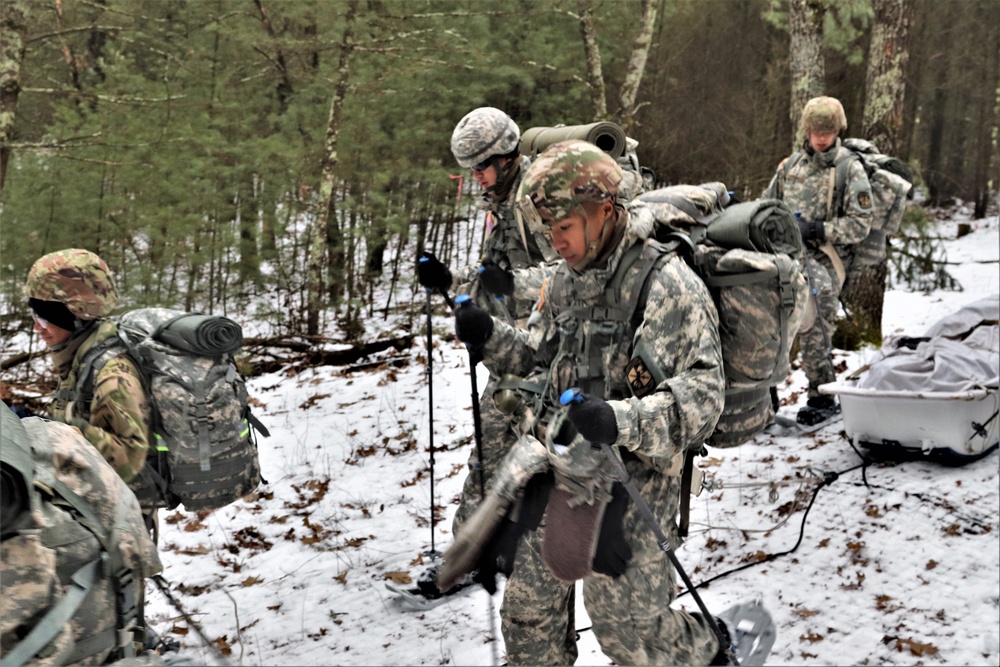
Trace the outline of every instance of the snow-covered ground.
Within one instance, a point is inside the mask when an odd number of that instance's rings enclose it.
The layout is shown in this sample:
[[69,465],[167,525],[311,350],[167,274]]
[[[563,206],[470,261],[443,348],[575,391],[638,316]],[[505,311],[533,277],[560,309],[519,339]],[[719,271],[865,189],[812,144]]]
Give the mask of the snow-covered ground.
[[[420,571],[432,542],[442,552],[451,543],[450,524],[473,445],[469,366],[466,352],[452,337],[453,326],[442,305],[436,316],[433,361],[434,502],[440,509],[431,533],[425,331],[415,331],[414,346],[375,371],[322,367],[268,374],[249,382],[258,415],[273,434],[259,443],[266,482],[254,496],[212,513],[164,512],[160,546],[171,593],[234,665],[487,665],[503,654],[503,638],[495,634],[501,593],[492,599],[478,587],[422,614],[403,610],[384,584]],[[997,453],[960,469],[919,462],[859,468],[860,458],[835,426],[809,436],[783,439],[765,435],[734,450],[712,450],[699,463],[717,487],[692,500],[690,538],[676,554],[695,584],[773,553],[795,551],[724,577],[698,591],[714,614],[737,602],[760,596],[775,618],[779,631],[769,665],[838,665],[851,664],[1000,665],[1000,494]],[[940,226],[954,274],[966,291],[918,293],[892,288],[885,296],[885,333],[922,334],[929,325],[967,303],[1000,291],[998,264],[1000,240],[997,217],[973,221],[974,232],[956,240],[955,224],[969,217],[961,212]],[[148,617],[156,629],[179,639],[189,660],[221,664],[163,595],[150,584]],[[609,664],[591,631],[581,631],[579,665]],[[781,394],[804,400],[804,375],[796,366]],[[872,357],[870,350],[836,355],[850,373]],[[695,601],[687,594],[673,603],[695,611]],[[840,474],[815,494],[817,482],[830,472]],[[486,386],[486,371],[479,367],[479,387]],[[583,612],[576,627],[590,627]]]

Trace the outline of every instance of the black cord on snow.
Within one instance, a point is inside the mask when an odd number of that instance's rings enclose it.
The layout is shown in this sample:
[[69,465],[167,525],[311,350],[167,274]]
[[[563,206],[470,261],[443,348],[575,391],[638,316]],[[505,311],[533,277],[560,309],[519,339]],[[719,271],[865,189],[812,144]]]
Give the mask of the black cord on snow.
[[831,484],[841,476],[860,468],[865,486],[869,486],[866,476],[867,467],[873,463],[872,459],[861,454],[853,444],[848,440],[854,450],[862,460],[860,464],[838,472],[830,472],[824,473],[822,481],[817,485],[805,510],[802,519],[798,538],[794,546],[785,551],[769,554],[760,560],[745,564],[719,574],[686,589],[678,593],[678,598],[706,585],[735,573],[772,561],[778,558],[795,552],[803,542],[805,525],[808,515],[821,489]]

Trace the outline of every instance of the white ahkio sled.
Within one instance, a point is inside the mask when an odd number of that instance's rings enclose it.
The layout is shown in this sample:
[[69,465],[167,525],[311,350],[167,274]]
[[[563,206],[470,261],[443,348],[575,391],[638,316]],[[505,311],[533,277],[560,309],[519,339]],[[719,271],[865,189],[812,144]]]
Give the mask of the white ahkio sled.
[[873,457],[900,460],[926,459],[946,465],[962,465],[981,459],[997,449],[1000,435],[1000,294],[972,303],[936,323],[921,337],[894,336],[887,339],[871,364],[844,381],[821,385],[819,391],[839,397],[845,431],[853,444],[867,448]]

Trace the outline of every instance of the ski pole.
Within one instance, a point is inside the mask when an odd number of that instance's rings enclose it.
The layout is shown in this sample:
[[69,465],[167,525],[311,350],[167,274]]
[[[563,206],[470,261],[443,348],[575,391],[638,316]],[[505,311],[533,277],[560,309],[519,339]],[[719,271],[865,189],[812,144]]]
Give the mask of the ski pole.
[[[480,497],[481,501],[485,500],[485,483],[484,479],[485,473],[483,457],[482,436],[482,425],[477,376],[477,365],[482,360],[481,353],[474,351],[467,346],[470,365],[471,387],[471,395],[474,425],[474,438],[477,454],[477,464],[479,481]],[[490,629],[494,637],[498,636],[495,620],[495,613],[492,595],[489,602]],[[471,303],[471,298],[467,295],[461,295],[456,299],[457,307],[461,308],[467,303]],[[494,644],[493,656],[493,664],[498,665],[499,661]]]
[[[708,610],[704,602],[694,589],[692,583],[669,544],[669,540],[655,518],[651,509],[644,499],[619,458],[613,451],[609,443],[599,443],[591,442],[592,447],[602,450],[615,469],[620,481],[639,510],[643,518],[652,530],[657,539],[660,550],[664,552],[689,590],[727,657],[735,665],[739,665],[725,637],[712,614]],[[579,389],[574,388],[564,391],[560,398],[560,404],[565,405],[583,402],[583,397]]]
[[[482,424],[476,368],[482,357],[480,353],[466,346],[468,352],[470,367],[471,389],[471,397],[474,426],[474,438],[477,454],[477,467],[479,479],[480,497],[481,501],[485,499],[485,489],[482,438]],[[457,308],[462,308],[472,303],[471,297],[467,295],[462,295],[456,298]]]
[[167,584],[161,575],[157,574],[151,578],[162,593],[187,622],[190,626],[205,644],[214,654],[221,665],[229,665],[229,662],[217,647],[207,636],[200,624],[195,621],[183,608],[178,601],[170,592]]
[[431,294],[432,290],[428,289],[426,293],[427,360],[426,368],[428,388],[429,439],[430,489],[430,527],[431,535],[429,551],[425,551],[423,555],[427,556],[433,559],[440,556],[435,547],[435,501],[434,478],[435,453],[434,446],[433,389],[433,355],[432,324],[432,313]]

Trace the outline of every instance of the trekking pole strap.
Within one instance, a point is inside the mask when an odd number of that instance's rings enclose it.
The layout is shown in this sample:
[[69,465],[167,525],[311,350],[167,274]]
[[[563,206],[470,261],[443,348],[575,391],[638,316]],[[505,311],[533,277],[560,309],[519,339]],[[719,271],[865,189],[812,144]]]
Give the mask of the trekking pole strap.
[[717,639],[720,647],[733,662],[738,665],[726,644],[726,640],[714,617],[708,610],[704,602],[698,594],[671,547],[667,537],[654,516],[651,509],[644,499],[628,473],[622,461],[609,445],[602,443],[598,445],[603,451],[618,473],[619,479],[636,505],[642,517],[653,531],[658,541],[661,551],[665,552],[668,558],[685,585],[691,592],[700,610]]

